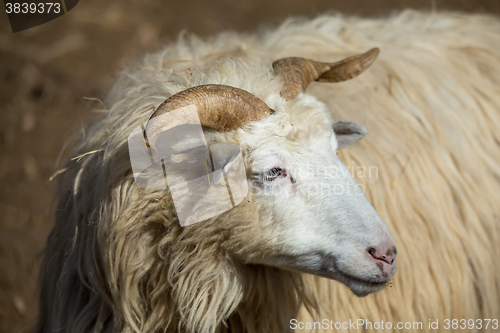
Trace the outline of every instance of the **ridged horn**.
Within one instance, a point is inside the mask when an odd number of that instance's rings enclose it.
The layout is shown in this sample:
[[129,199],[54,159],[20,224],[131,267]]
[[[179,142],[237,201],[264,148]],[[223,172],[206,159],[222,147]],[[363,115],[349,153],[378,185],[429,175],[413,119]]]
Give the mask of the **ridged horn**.
[[160,105],[150,118],[146,126],[147,137],[145,137],[148,147],[154,147],[158,135],[166,129],[172,128],[183,123],[193,123],[193,119],[189,120],[190,116],[185,114],[180,116],[175,120],[169,119],[167,124],[160,116],[171,111],[184,108],[194,110],[197,112],[201,125],[215,129],[222,132],[234,130],[250,122],[259,120],[271,114],[272,111],[264,102],[254,95],[244,90],[226,85],[210,84],[192,87],[173,95]]
[[325,82],[342,82],[353,78],[364,72],[375,60],[379,53],[379,48],[373,48],[365,53],[347,58],[337,62],[329,63],[324,63],[298,57],[283,58],[275,61],[273,64],[274,74],[282,76],[284,85],[281,91],[281,96],[287,100],[291,100],[301,93],[305,91],[310,83],[314,81]]

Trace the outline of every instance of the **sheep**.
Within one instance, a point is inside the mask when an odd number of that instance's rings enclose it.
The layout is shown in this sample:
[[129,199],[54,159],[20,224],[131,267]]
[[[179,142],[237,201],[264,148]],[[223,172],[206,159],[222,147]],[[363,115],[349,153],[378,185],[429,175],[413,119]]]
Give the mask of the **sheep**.
[[[493,16],[405,11],[388,19],[366,19],[327,15],[310,20],[289,20],[274,30],[256,35],[225,33],[206,39],[184,34],[176,42],[144,58],[120,77],[105,103],[110,109],[86,128],[74,153],[84,155],[78,163],[71,162],[60,178],[56,224],[50,236],[40,277],[40,311],[37,332],[156,332],[284,332],[314,324],[323,318],[340,323],[361,319],[365,322],[423,323],[412,331],[431,331],[430,323],[438,320],[439,330],[445,330],[446,320],[475,320],[469,331],[484,330],[482,319],[499,319],[500,220],[497,208],[500,203],[499,105],[500,99],[500,23]],[[256,96],[259,112],[232,128],[203,127],[207,142],[227,142],[240,145],[251,186],[245,201],[221,215],[182,228],[167,189],[142,189],[135,184],[127,143],[128,136],[137,127],[160,115],[169,97],[176,102],[183,91],[208,85],[228,86]],[[301,85],[281,71],[279,59],[301,58],[330,63],[378,47],[382,51],[369,70],[353,80],[337,84],[321,82]],[[338,265],[354,276],[371,276],[371,286],[317,268],[327,252],[304,253],[311,249],[326,249],[334,247]],[[365,195],[326,192],[322,184],[356,184],[344,171],[351,167]],[[394,272],[395,264],[377,259],[376,247],[394,251],[397,244],[398,270],[385,290],[380,291]],[[373,62],[377,50],[354,58],[356,66]],[[318,166],[330,166],[318,176],[301,179],[300,175]],[[379,173],[367,178],[356,167],[375,166]],[[366,135],[364,126],[371,134],[337,155],[336,150]],[[279,178],[278,188],[261,180]],[[303,193],[306,199],[307,207],[295,199]],[[320,224],[331,218],[330,229]],[[325,331],[336,330],[335,325],[326,325]],[[371,329],[363,326],[347,330]]]

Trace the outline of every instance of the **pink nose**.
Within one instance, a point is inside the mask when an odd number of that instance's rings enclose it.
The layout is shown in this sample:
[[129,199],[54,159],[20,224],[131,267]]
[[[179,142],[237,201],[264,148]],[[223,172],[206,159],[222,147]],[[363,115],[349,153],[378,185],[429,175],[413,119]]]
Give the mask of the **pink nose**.
[[371,247],[366,250],[371,260],[375,261],[383,272],[387,273],[391,273],[393,271],[395,264],[395,260],[397,253],[396,248],[391,242],[389,246],[385,245],[380,246],[376,247]]

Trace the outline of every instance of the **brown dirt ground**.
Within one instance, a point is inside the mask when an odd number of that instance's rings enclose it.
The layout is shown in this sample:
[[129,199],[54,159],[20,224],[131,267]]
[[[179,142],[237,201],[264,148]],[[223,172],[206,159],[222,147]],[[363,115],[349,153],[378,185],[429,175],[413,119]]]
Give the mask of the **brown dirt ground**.
[[273,26],[289,16],[309,16],[328,11],[334,11],[365,16],[387,15],[403,8],[454,10],[500,14],[500,0],[312,0],[308,1],[286,0],[273,1],[259,0],[241,2],[224,0],[206,1],[187,0],[177,1],[144,0],[140,1],[122,0],[116,1],[82,0],[71,12],[49,23],[15,34],[11,33],[6,14],[0,14],[0,164],[0,332],[28,332],[33,325],[36,315],[36,283],[38,267],[46,239],[53,224],[55,181],[49,183],[49,178],[64,162],[57,162],[59,154],[62,161],[70,157],[63,149],[74,132],[80,130],[101,106],[83,97],[103,98],[121,71],[141,54],[155,49],[172,39],[183,29],[203,36],[226,30],[251,31],[262,25]]

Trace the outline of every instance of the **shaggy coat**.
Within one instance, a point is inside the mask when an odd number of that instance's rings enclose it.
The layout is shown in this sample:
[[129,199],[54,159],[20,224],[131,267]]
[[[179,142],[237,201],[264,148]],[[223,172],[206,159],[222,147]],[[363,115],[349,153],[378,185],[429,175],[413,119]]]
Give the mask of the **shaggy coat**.
[[[497,18],[482,15],[422,13],[407,11],[387,19],[364,19],[325,15],[312,20],[289,20],[276,29],[257,35],[226,33],[207,39],[185,34],[159,52],[148,55],[121,76],[105,103],[108,109],[83,132],[73,154],[93,153],[67,165],[68,169],[60,178],[56,224],[49,239],[40,279],[40,312],[37,332],[290,332],[290,319],[298,317],[301,322],[322,318],[343,322],[360,318],[373,322],[423,322],[423,331],[428,330],[428,320],[491,318],[500,319],[500,136],[500,23]],[[272,241],[263,249],[263,235],[257,222],[267,210],[250,195],[241,205],[216,218],[181,229],[174,211],[171,197],[167,191],[141,189],[134,184],[126,141],[131,131],[146,121],[158,105],[171,95],[192,86],[210,83],[226,84],[252,92],[277,111],[276,118],[264,119],[278,127],[282,119],[292,119],[294,110],[278,96],[282,82],[272,74],[272,61],[287,56],[298,56],[328,62],[368,50],[378,46],[382,52],[372,68],[357,79],[339,84],[313,83],[306,92],[327,105],[333,117],[358,121],[369,129],[369,137],[339,154],[389,229],[398,247],[398,271],[388,289],[360,299],[337,281],[263,265],[245,263],[240,257],[272,251]],[[264,143],[243,141],[256,125],[251,125],[225,134],[207,131],[208,140],[233,142],[241,146],[248,164],[252,162],[252,149]],[[316,121],[313,116],[303,120]]]

